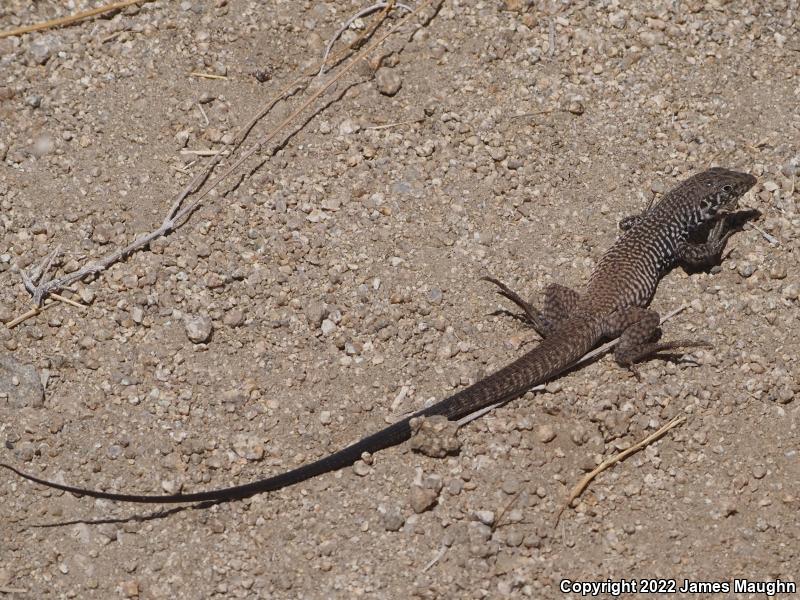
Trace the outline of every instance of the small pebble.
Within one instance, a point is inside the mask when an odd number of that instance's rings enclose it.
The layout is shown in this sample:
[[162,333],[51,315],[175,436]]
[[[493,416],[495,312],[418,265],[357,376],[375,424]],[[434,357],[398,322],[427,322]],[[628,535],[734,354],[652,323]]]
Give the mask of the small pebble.
[[507,157],[507,150],[503,147],[490,147],[488,150],[491,157],[494,161],[499,162],[503,160]]
[[475,518],[479,521],[485,525],[490,526],[494,525],[495,519],[495,512],[488,510],[478,510],[474,512]]
[[787,275],[787,271],[785,266],[782,262],[771,266],[769,272],[770,278],[780,280],[785,279]]
[[329,335],[335,331],[337,327],[335,323],[329,319],[324,319],[321,324],[321,330],[324,335]]
[[16,409],[28,407],[33,408],[42,408],[44,404],[44,390],[40,373],[33,365],[21,363],[10,355],[0,355],[0,394],[4,398],[2,402],[7,403]]
[[39,39],[31,43],[30,48],[31,56],[36,63],[43,66],[53,54],[53,48],[49,45],[45,39]]
[[575,115],[582,115],[585,111],[584,105],[581,101],[577,100],[573,100],[568,103],[567,107],[567,111]]
[[226,326],[231,327],[238,327],[243,324],[245,319],[244,314],[241,310],[237,309],[232,309],[227,312],[223,318],[223,322]]
[[737,509],[736,505],[734,501],[730,499],[725,499],[720,502],[720,512],[723,517],[729,517],[737,513]]
[[780,388],[778,392],[778,402],[782,404],[787,404],[791,402],[794,398],[795,394],[794,390],[790,386],[786,385]]
[[427,489],[416,485],[411,488],[409,500],[413,511],[418,514],[422,513],[430,509],[437,503],[438,497],[438,492],[434,489]]
[[352,469],[355,474],[360,477],[367,476],[371,472],[371,468],[365,461],[361,460],[357,460],[353,465]]
[[382,506],[379,506],[378,510],[381,517],[381,521],[385,530],[388,531],[399,531],[405,523],[405,519],[401,513],[399,508],[386,508]]
[[503,492],[509,495],[513,495],[518,493],[521,487],[519,481],[515,479],[505,479],[502,484],[502,488]]
[[436,147],[434,140],[427,140],[419,145],[415,147],[415,151],[418,156],[425,158],[429,157],[433,154]]
[[375,76],[378,91],[385,96],[393,96],[398,93],[402,85],[402,81],[395,69],[385,68],[385,67],[378,70]]
[[208,342],[212,336],[213,326],[211,319],[206,316],[186,316],[184,320],[185,330],[190,341],[196,344]]
[[627,11],[623,10],[619,10],[614,12],[609,15],[609,23],[615,28],[620,29],[624,28],[627,22],[628,15]]
[[800,295],[800,286],[794,283],[791,283],[783,288],[781,292],[781,296],[785,299],[790,300],[797,300]]
[[785,163],[781,169],[782,173],[788,178],[796,177],[800,177],[800,157],[796,157]]
[[556,433],[551,426],[545,424],[537,427],[535,434],[537,441],[544,443],[548,443],[556,438]]
[[249,461],[260,461],[264,456],[265,451],[264,446],[260,439],[254,435],[244,434],[240,434],[234,437],[233,448],[237,455]]
[[138,597],[140,593],[138,581],[134,580],[123,581],[120,587],[124,596],[128,598]]
[[0,304],[0,323],[6,323],[10,321],[14,318],[14,314],[11,307],[7,305]]
[[340,135],[345,136],[355,133],[360,130],[360,126],[356,123],[350,119],[344,119],[340,124],[338,129]]
[[738,272],[742,278],[748,278],[752,276],[756,269],[754,265],[745,262],[739,264],[738,268]]
[[439,415],[428,417],[414,417],[410,423],[412,434],[410,445],[411,449],[430,457],[441,458],[458,452],[462,446],[457,434],[458,430],[458,424]]

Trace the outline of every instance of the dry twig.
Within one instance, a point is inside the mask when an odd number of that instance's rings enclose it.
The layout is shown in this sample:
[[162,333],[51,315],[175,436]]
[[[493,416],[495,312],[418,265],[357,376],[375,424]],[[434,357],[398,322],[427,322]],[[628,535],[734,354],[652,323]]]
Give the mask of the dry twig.
[[395,0],[390,0],[387,2],[379,2],[360,11],[348,19],[332,37],[327,44],[324,52],[319,70],[317,75],[320,76],[324,74],[327,61],[330,51],[336,41],[357,19],[370,14],[380,9],[384,9],[384,13],[381,17],[382,21],[394,7],[401,8],[410,13],[414,11],[409,6],[400,3],[396,3]]
[[0,39],[7,37],[16,36],[31,32],[54,28],[74,23],[90,17],[128,7],[137,4],[154,1],[152,0],[125,0],[123,1],[115,2],[71,15],[53,19],[39,23],[0,32]]
[[0,593],[7,594],[22,594],[27,593],[28,589],[0,586]]
[[518,491],[504,507],[497,517],[492,525],[491,530],[494,532],[500,525],[503,519],[520,497],[523,491]]
[[87,305],[82,304],[64,296],[60,295],[56,293],[53,293],[49,296],[55,300],[68,304],[76,308],[83,310],[88,309]]
[[[72,273],[51,281],[43,281],[36,285],[23,273],[26,288],[32,295],[37,308],[42,307],[46,297],[90,275],[96,275],[135,252],[147,246],[154,240],[170,233],[183,225],[200,206],[203,200],[247,160],[269,143],[313,103],[361,61],[377,49],[391,34],[401,28],[397,27],[389,30],[360,52],[334,76],[327,81],[293,112],[245,152],[218,177],[207,185],[206,189],[188,204],[183,204],[188,197],[198,192],[223,157],[224,146],[217,151],[207,166],[190,181],[175,200],[160,227],[137,238],[131,243]],[[274,97],[254,118],[237,132],[230,150],[231,154],[237,151],[257,122],[265,116],[280,100],[290,97],[307,86],[300,77]],[[432,4],[434,0],[428,0],[421,3],[404,18],[410,18]],[[11,321],[15,325],[37,314],[35,309]]]
[[447,551],[449,546],[443,546],[439,550],[434,558],[430,561],[423,567],[422,572],[426,572],[432,568],[437,562],[443,558]]
[[379,130],[397,127],[400,126],[414,124],[422,122],[426,119],[424,118],[415,119],[399,122],[380,125],[367,126],[365,129],[372,130]]
[[780,241],[775,237],[765,231],[753,223],[748,223],[748,226],[760,233],[764,238],[767,241],[771,244],[776,246],[780,246]]
[[589,484],[598,474],[657,440],[670,430],[686,421],[686,417],[680,416],[674,418],[655,432],[629,448],[605,460],[597,467],[581,479],[581,481],[573,487],[568,497],[560,509],[556,516],[554,527],[557,526],[561,516],[565,509],[570,506],[573,501],[580,496]]
[[189,72],[189,76],[208,79],[223,80],[227,80],[228,78],[227,76],[198,72]]

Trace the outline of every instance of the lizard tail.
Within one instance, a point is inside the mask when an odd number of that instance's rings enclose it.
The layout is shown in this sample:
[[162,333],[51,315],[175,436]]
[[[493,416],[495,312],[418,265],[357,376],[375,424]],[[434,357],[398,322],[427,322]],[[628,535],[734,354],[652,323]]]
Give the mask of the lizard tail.
[[245,484],[201,492],[183,494],[153,495],[114,493],[63,484],[37,477],[0,462],[0,466],[27,480],[52,488],[75,494],[121,502],[165,504],[238,500],[264,492],[274,491],[353,464],[366,452],[372,453],[402,443],[411,437],[410,421],[413,417],[440,415],[456,420],[492,404],[513,399],[534,386],[549,380],[568,368],[600,340],[598,328],[591,323],[582,320],[567,323],[531,351],[487,377],[439,402],[417,412],[341,450],[323,458],[275,476]]

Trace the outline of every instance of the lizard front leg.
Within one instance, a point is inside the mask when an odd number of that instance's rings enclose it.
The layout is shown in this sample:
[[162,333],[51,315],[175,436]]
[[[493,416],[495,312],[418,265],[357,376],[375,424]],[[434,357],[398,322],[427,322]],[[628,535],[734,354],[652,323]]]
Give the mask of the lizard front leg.
[[728,240],[734,232],[730,230],[726,230],[725,219],[718,221],[708,235],[707,241],[699,243],[685,242],[676,249],[677,260],[683,269],[689,272],[704,270],[720,264],[723,251]]
[[618,226],[621,231],[626,232],[637,224],[646,217],[652,208],[654,201],[654,197],[652,197],[648,205],[642,212],[624,217],[618,222]]
[[618,226],[621,231],[626,232],[633,227],[644,218],[645,213],[637,214],[631,215],[624,217],[618,222]]
[[729,238],[740,229],[744,222],[760,215],[759,211],[752,209],[747,209],[725,215],[717,221],[708,233],[704,241],[699,242],[693,241],[684,242],[676,250],[676,257],[679,265],[688,272],[694,272],[708,269],[719,264],[722,259],[722,254]]

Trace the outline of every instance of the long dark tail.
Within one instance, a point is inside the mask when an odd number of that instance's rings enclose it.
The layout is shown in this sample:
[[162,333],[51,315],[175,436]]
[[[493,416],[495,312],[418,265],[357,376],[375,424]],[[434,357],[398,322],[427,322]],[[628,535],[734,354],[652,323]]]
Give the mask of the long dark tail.
[[195,493],[166,495],[148,495],[113,493],[67,485],[45,480],[23,472],[9,465],[0,463],[0,467],[7,469],[26,479],[48,487],[86,496],[117,501],[141,503],[177,503],[238,500],[263,492],[274,491],[353,464],[366,452],[373,453],[408,440],[411,435],[410,420],[417,416],[443,415],[454,421],[489,405],[515,398],[534,386],[549,380],[568,368],[597,342],[600,337],[590,323],[569,323],[534,349],[495,373],[443,400],[377,432],[335,453],[287,472],[268,478],[241,485]]

